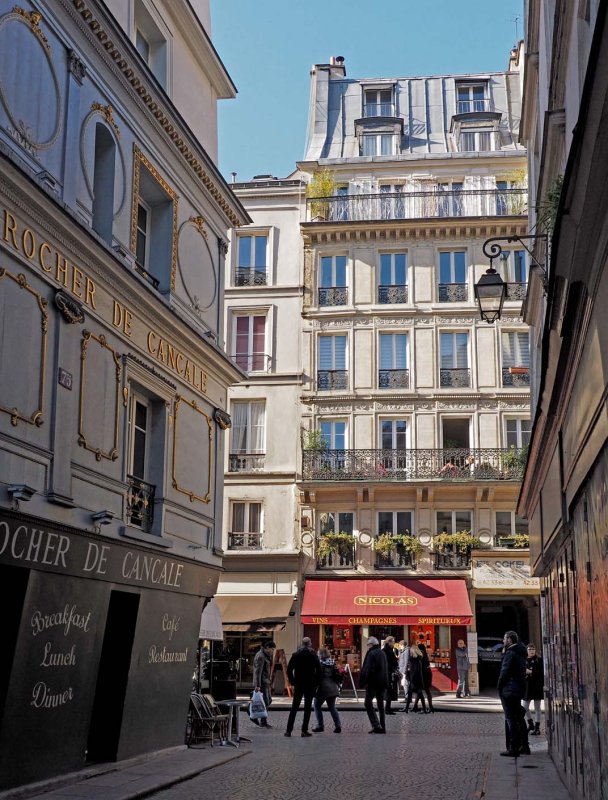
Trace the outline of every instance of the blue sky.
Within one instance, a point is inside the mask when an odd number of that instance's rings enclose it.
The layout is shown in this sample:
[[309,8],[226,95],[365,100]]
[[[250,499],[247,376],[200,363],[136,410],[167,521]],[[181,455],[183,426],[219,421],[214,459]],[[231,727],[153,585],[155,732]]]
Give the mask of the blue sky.
[[267,172],[281,178],[290,173],[304,153],[310,84],[310,67],[315,63],[327,63],[332,55],[344,55],[348,78],[389,77],[493,71],[507,68],[509,50],[516,42],[515,16],[519,16],[519,38],[523,38],[523,0],[319,0],[211,0],[213,41],[239,92],[235,100],[219,101],[219,166],[227,181],[234,170],[239,182]]

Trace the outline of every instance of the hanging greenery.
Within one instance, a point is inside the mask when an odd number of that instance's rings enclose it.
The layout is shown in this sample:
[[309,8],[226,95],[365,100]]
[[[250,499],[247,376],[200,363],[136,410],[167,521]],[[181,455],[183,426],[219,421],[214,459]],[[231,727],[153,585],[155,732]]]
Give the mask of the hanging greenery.
[[354,535],[346,532],[340,532],[338,533],[328,533],[320,535],[317,544],[317,555],[319,559],[324,559],[333,554],[345,556],[350,555],[355,542]]
[[303,432],[303,450],[321,451],[327,449],[327,441],[320,430],[307,430]]
[[314,173],[306,188],[306,196],[313,201],[310,205],[311,219],[318,218],[327,219],[329,215],[330,202],[326,199],[332,197],[336,194],[336,183],[334,174],[331,170],[324,168]]
[[450,549],[454,550],[458,553],[465,554],[472,549],[481,547],[481,542],[479,538],[475,536],[468,530],[452,533],[444,533],[438,534],[433,537],[433,548],[437,551],[444,551]]
[[559,174],[554,177],[548,188],[543,201],[539,203],[537,210],[537,227],[547,232],[551,237],[554,230],[563,184],[563,174]]
[[403,534],[398,534],[384,533],[376,537],[374,547],[376,552],[385,557],[390,556],[395,549],[398,548],[415,556],[420,555],[424,549],[416,537],[407,533]]

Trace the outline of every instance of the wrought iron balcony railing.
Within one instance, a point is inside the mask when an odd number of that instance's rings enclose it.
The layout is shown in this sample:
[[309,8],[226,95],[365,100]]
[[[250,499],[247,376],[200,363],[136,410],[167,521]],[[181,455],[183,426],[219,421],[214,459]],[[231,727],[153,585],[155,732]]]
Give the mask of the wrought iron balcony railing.
[[262,544],[263,534],[259,532],[255,533],[245,532],[228,532],[228,550],[262,550]]
[[489,101],[486,99],[476,99],[472,100],[457,100],[457,114],[483,112],[489,109]]
[[307,222],[339,221],[354,221],[467,217],[516,215],[521,216],[527,214],[528,189],[448,190],[435,189],[428,191],[410,191],[341,195],[307,199]]
[[447,569],[451,570],[468,569],[471,564],[471,558],[470,553],[459,553],[440,551],[435,551],[433,554],[434,568],[437,570]]
[[267,285],[267,272],[265,267],[262,269],[258,268],[240,267],[235,270],[234,279],[234,286],[240,287],[249,286],[263,286]]
[[154,514],[155,486],[128,474],[127,479],[128,490],[127,488],[126,506],[127,520],[128,524],[139,527],[142,531],[147,532],[151,531]]
[[317,370],[317,390],[323,390],[348,389],[348,372],[345,370]]
[[319,555],[318,551],[316,560],[318,569],[329,569],[333,570],[340,569],[352,569],[355,564],[356,545],[354,543],[351,545],[340,545],[338,550],[331,552],[326,555]]
[[364,115],[366,118],[375,117],[395,117],[395,106],[391,103],[365,103],[364,108]]
[[470,372],[470,368],[440,368],[440,387],[466,388],[471,386]]
[[528,367],[502,367],[502,387],[514,387],[521,388],[530,386],[530,375]]
[[347,305],[348,301],[348,287],[329,287],[327,288],[319,288],[318,292],[319,298],[319,306],[338,306]]
[[374,565],[376,569],[417,569],[417,561],[415,555],[410,551],[406,551],[402,545],[396,544],[389,554],[380,553],[376,552]]
[[240,353],[232,354],[232,358],[240,368],[247,372],[271,372],[272,357],[269,354],[253,352],[255,353]]
[[156,289],[158,288],[160,284],[159,280],[152,275],[143,265],[136,261],[134,265],[135,270],[143,277]]
[[383,285],[378,287],[378,304],[387,304],[408,303],[408,289],[407,285]]
[[438,284],[438,298],[439,302],[466,302],[468,299],[468,283],[451,283],[449,284]]
[[378,385],[380,389],[386,389],[409,388],[409,369],[380,369],[378,377]]
[[228,472],[259,472],[264,470],[265,458],[265,454],[250,454],[240,453],[238,454],[230,453],[229,458]]
[[444,448],[440,449],[347,449],[303,450],[302,479],[308,481],[409,481],[433,479],[447,481],[520,480],[523,474],[526,451],[513,448]]
[[527,292],[527,288],[528,284],[520,282],[509,282],[507,285],[507,289],[506,300],[517,301],[521,300],[522,301],[526,299]]

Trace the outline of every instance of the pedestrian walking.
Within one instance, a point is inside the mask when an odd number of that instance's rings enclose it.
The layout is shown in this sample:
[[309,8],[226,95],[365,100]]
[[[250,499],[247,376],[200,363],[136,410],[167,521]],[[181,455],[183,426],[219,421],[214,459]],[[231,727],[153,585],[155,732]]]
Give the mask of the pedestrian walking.
[[411,645],[409,649],[410,652],[408,670],[408,692],[406,700],[406,709],[405,713],[409,713],[409,707],[413,694],[416,694],[416,704],[420,700],[422,707],[421,713],[426,713],[426,707],[424,695],[424,682],[422,652],[418,645]]
[[[253,687],[255,691],[262,693],[267,710],[272,703],[271,688],[271,676],[272,660],[276,645],[274,641],[265,639],[262,643],[254,658],[253,665]],[[267,728],[272,728],[266,717],[261,719],[252,719],[254,723]]]
[[318,652],[321,669],[321,679],[314,700],[314,708],[316,719],[316,727],[312,729],[314,733],[324,732],[324,723],[322,709],[325,702],[334,723],[334,733],[341,733],[341,721],[336,704],[344,674],[339,669],[327,648],[323,647]]
[[398,709],[401,713],[407,711],[407,701],[408,687],[409,685],[407,677],[409,662],[409,647],[403,640],[400,643],[401,650],[398,661],[399,666],[399,670],[402,676],[401,680],[404,696],[404,706]]
[[313,700],[321,680],[321,666],[317,654],[312,648],[311,638],[303,637],[301,646],[291,657],[287,666],[287,675],[289,682],[293,687],[293,695],[292,704],[289,714],[285,736],[290,737],[293,730],[296,716],[303,697],[304,699],[304,713],[301,732],[301,737],[308,737],[313,736],[308,730]]
[[502,662],[497,686],[499,695],[504,711],[508,736],[507,749],[499,754],[502,756],[515,757],[522,754],[530,754],[529,750],[527,728],[525,724],[525,712],[521,702],[524,697],[526,686],[526,665],[527,653],[516,632],[507,630],[503,639],[505,650]]
[[398,700],[398,689],[401,676],[399,669],[399,661],[395,651],[395,638],[391,636],[386,637],[384,645],[382,649],[387,661],[389,683],[385,695],[385,715],[394,715],[396,712],[392,710],[391,703]]
[[456,694],[456,698],[465,697],[470,697],[469,682],[468,683],[470,662],[466,645],[463,639],[458,639],[455,651],[456,665],[458,680]]
[[[389,684],[387,660],[376,637],[369,637],[367,641],[367,652],[361,669],[359,683],[360,687],[365,689],[365,698],[364,705],[372,727],[371,733],[386,734],[384,704],[384,694]],[[376,713],[373,703],[375,697],[379,718]]]
[[[523,702],[528,729],[529,734],[535,736],[540,735],[541,709],[541,703],[544,693],[544,672],[542,659],[537,654],[534,643],[529,643],[527,647],[526,674],[526,684]],[[534,723],[532,719],[531,707],[532,701],[534,704]]]
[[[428,703],[429,713],[434,713],[431,690],[432,682],[432,670],[425,644],[420,644],[417,648],[421,651],[423,684],[423,692],[426,697]],[[417,712],[418,699],[417,697],[412,710]]]

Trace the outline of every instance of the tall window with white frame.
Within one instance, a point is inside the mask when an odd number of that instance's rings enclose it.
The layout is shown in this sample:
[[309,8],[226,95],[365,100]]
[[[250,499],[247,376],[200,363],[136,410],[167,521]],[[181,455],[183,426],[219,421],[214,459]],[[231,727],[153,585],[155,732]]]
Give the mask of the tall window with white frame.
[[345,255],[336,255],[334,256],[322,256],[320,260],[319,291],[319,306],[338,306],[347,305],[348,301],[347,276],[347,259]]
[[469,365],[469,332],[440,332],[440,386],[457,388],[470,387],[471,379]]
[[408,466],[407,443],[407,434],[408,428],[407,421],[403,419],[384,419],[379,422],[380,428],[381,462],[382,470],[388,472],[389,476],[395,475],[403,477]]
[[393,93],[393,88],[386,88],[384,89],[368,89],[364,90],[364,116],[368,118],[373,117],[394,116]]
[[335,569],[340,568],[353,568],[355,561],[355,543],[353,535],[354,527],[354,514],[350,512],[335,512],[323,512],[319,514],[319,534],[316,551],[318,567]]
[[452,181],[450,182],[441,182],[437,184],[438,201],[437,212],[439,217],[454,217],[463,216],[465,208],[464,199],[462,194],[464,185],[462,181]]
[[132,395],[129,410],[129,437],[130,443],[129,464],[127,478],[127,523],[146,532],[150,531],[153,523],[155,492],[156,487],[148,482],[149,472],[150,444],[152,413],[150,403],[143,397]]
[[348,373],[346,364],[347,350],[347,336],[343,334],[323,335],[318,336],[318,357],[317,386],[318,390],[348,389]]
[[380,257],[378,291],[378,304],[395,304],[408,302],[407,269],[407,253],[381,253]]
[[262,550],[262,503],[255,501],[239,501],[233,500],[231,504],[231,529],[228,535],[228,550]]
[[525,250],[513,250],[511,251],[504,251],[501,255],[502,276],[507,285],[507,300],[522,301],[526,299],[528,275],[526,256]]
[[409,388],[409,371],[407,367],[407,360],[408,338],[406,333],[380,333],[379,338],[379,360],[378,389],[398,389]]
[[459,148],[461,152],[489,152],[495,149],[494,144],[496,133],[491,129],[463,129],[460,134],[460,146]]
[[[381,548],[376,545],[376,567],[381,569],[400,568],[416,569],[416,555],[406,548],[403,541],[398,537],[410,536],[413,529],[412,525],[413,515],[412,511],[379,511],[377,517],[377,535],[384,537]],[[392,542],[386,536],[393,538]]]
[[269,241],[268,232],[251,234],[237,234],[237,259],[234,277],[234,286],[265,286],[268,282],[268,271]]
[[523,449],[529,446],[531,434],[531,420],[528,418],[507,418],[505,421],[505,428],[506,444],[507,448]]
[[361,156],[371,156],[394,155],[396,151],[396,135],[392,133],[364,133],[361,138]]
[[230,443],[229,472],[254,472],[263,470],[265,461],[265,401],[235,401],[231,404],[232,422]]
[[143,269],[147,270],[150,246],[150,233],[151,211],[149,207],[142,198],[139,198],[137,206],[136,233],[136,261]]
[[513,511],[495,511],[495,545],[501,547],[517,547],[522,548],[528,546],[528,525],[526,520],[520,517]]
[[439,302],[466,302],[468,299],[468,290],[466,270],[466,253],[462,250],[455,251],[441,251],[439,254],[439,273],[438,296]]
[[260,372],[268,369],[268,356],[266,352],[266,325],[267,319],[265,314],[236,314],[234,318],[233,338],[235,345],[234,359],[239,367],[247,372]]
[[487,110],[486,91],[486,85],[482,83],[480,84],[462,84],[457,86],[457,113],[461,114],[482,112]]
[[530,379],[529,368],[530,364],[529,355],[529,332],[517,331],[503,331],[501,336],[502,344],[502,386],[524,388],[530,386]]
[[[434,547],[433,557],[435,569],[469,569],[471,561],[471,547],[460,547],[456,544],[448,544],[442,545],[438,543]],[[466,510],[450,511],[436,511],[436,530],[438,534],[472,533],[472,512]]]
[[320,420],[319,427],[323,444],[325,448],[321,454],[321,467],[325,470],[344,470],[347,456],[346,452],[347,436],[347,424],[346,420]]
[[165,182],[161,182],[141,163],[138,167],[139,173],[139,194],[133,210],[135,217],[135,243],[136,269],[156,288],[165,291],[171,289],[172,268],[173,270],[175,221],[174,214],[177,197]]

